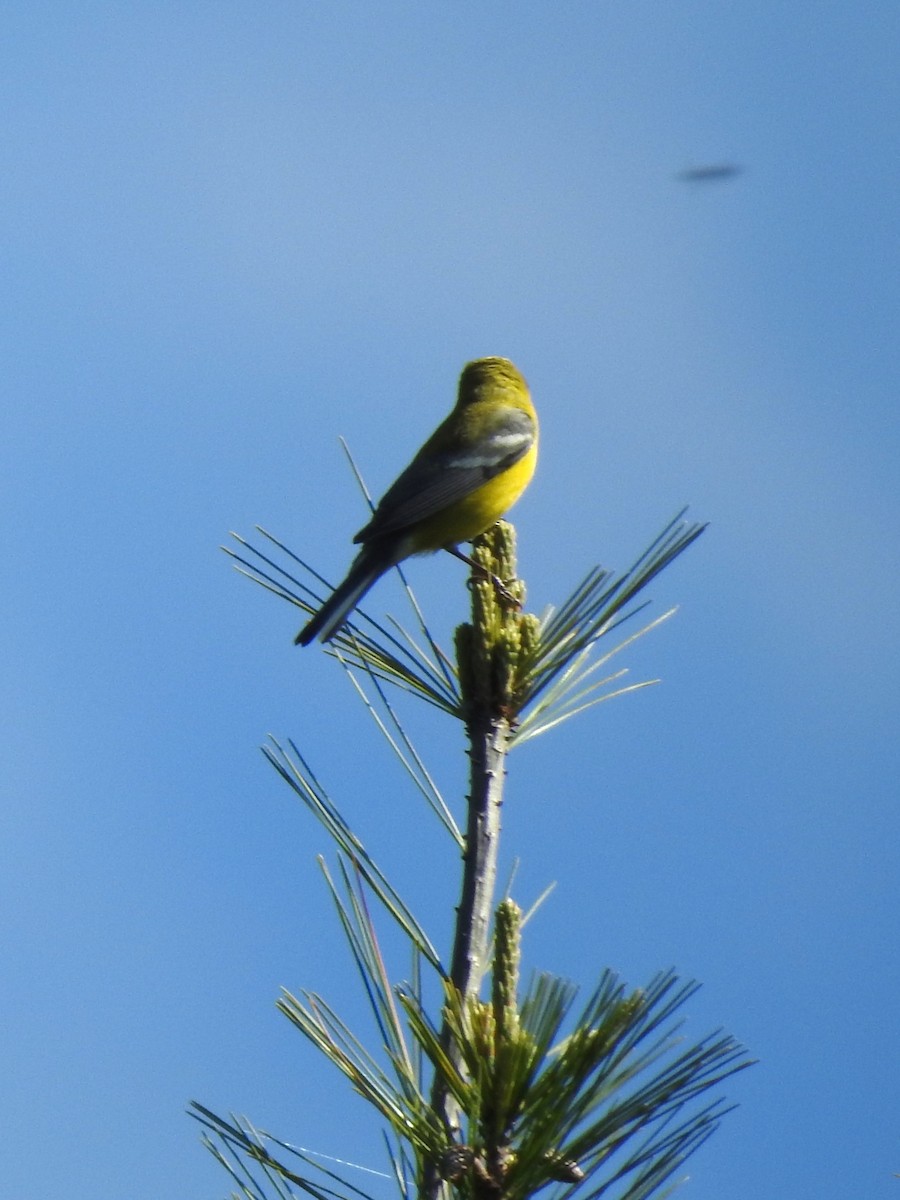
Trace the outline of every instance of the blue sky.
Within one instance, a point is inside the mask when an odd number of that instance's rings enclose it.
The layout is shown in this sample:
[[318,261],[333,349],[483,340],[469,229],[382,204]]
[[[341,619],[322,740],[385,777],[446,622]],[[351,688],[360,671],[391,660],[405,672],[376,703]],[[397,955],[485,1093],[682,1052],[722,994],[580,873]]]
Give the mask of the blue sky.
[[[685,502],[711,529],[652,589],[655,613],[679,603],[678,616],[627,654],[635,678],[663,676],[663,685],[604,706],[513,754],[506,807],[505,854],[521,859],[516,894],[527,905],[554,879],[557,890],[529,928],[528,961],[589,986],[607,964],[638,985],[669,964],[705,985],[688,1010],[690,1035],[724,1025],[762,1061],[727,1090],[740,1107],[692,1162],[686,1196],[895,1197],[900,1076],[896,1037],[898,869],[898,367],[900,11],[892,0],[810,4],[350,4],[49,4],[7,5],[0,50],[4,438],[0,439],[7,570],[0,605],[4,801],[1,858],[4,1189],[10,1197],[225,1196],[229,1186],[182,1110],[188,1098],[242,1113],[291,1141],[383,1169],[378,1130],[272,1006],[279,986],[316,988],[338,1002],[352,984],[314,861],[323,838],[257,753],[266,733],[297,739],[369,843],[446,942],[456,869],[332,661],[290,645],[299,617],[231,572],[218,544],[261,523],[336,579],[365,514],[336,442],[344,434],[378,494],[449,406],[461,364],[485,353],[511,356],[528,377],[543,420],[540,472],[516,513],[522,570],[535,609],[560,600],[593,562],[624,568]],[[460,566],[445,556],[412,565],[411,580],[444,638],[465,611]],[[461,735],[441,719],[407,714],[448,797],[464,793]],[[675,178],[685,167],[724,160],[745,168],[730,182],[690,186]],[[386,579],[367,606],[377,616],[398,601]]]

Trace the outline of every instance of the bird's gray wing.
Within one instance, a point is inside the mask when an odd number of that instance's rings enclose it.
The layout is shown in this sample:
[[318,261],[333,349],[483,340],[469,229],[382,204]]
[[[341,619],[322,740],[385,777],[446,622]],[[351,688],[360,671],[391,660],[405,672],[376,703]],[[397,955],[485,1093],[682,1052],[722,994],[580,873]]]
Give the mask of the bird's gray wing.
[[533,446],[537,431],[535,422],[527,412],[511,407],[499,414],[497,423],[475,447],[452,446],[443,451],[430,451],[428,443],[381,498],[370,522],[355,536],[354,542],[365,542],[408,528],[441,512],[520,460]]

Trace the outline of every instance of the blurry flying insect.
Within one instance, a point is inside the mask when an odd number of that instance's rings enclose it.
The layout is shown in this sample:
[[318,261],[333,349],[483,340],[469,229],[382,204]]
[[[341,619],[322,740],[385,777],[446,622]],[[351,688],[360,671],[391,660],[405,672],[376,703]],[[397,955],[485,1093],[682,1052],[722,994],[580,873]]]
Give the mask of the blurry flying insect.
[[721,163],[687,168],[679,173],[676,177],[680,182],[695,183],[703,183],[723,181],[734,178],[742,173],[743,168],[737,164],[727,163]]

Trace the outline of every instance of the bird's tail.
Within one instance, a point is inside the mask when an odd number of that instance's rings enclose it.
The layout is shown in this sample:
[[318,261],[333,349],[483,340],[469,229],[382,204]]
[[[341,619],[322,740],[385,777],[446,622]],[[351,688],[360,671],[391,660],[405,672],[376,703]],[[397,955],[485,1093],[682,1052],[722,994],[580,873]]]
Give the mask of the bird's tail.
[[393,565],[394,560],[381,554],[374,554],[371,547],[364,547],[357,556],[344,580],[298,634],[294,644],[307,645],[317,637],[323,642],[330,640],[362,598],[382,574]]

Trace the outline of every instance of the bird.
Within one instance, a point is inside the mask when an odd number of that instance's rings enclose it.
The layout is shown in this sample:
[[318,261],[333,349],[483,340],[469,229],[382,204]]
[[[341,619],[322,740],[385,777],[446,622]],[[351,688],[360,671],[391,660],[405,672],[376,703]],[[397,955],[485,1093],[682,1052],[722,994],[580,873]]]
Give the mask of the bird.
[[538,420],[525,378],[509,359],[488,356],[465,364],[460,377],[456,404],[377,504],[369,522],[352,538],[361,548],[343,580],[295,638],[295,644],[307,645],[317,638],[326,643],[337,633],[366,593],[385,572],[410,556],[445,549],[469,561],[457,548],[491,527],[517,501],[533,477],[537,461]]

